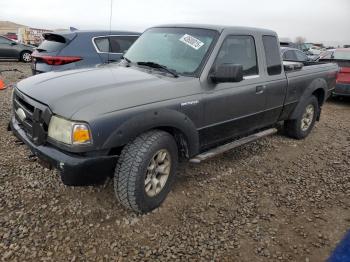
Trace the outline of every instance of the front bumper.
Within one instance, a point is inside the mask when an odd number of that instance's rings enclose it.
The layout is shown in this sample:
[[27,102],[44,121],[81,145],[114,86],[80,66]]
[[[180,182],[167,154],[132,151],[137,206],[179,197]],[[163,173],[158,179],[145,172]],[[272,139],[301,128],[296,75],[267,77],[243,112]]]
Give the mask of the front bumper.
[[337,83],[335,89],[332,94],[338,96],[350,96],[350,84]]
[[15,136],[27,145],[33,153],[35,155],[44,162],[48,163],[53,167],[59,170],[61,174],[62,181],[65,185],[76,186],[92,185],[93,184],[101,183],[109,176],[113,174],[117,159],[117,156],[84,156],[63,152],[47,144],[37,146],[30,140],[28,138],[24,130],[20,126],[15,117],[12,117],[10,124],[11,129]]

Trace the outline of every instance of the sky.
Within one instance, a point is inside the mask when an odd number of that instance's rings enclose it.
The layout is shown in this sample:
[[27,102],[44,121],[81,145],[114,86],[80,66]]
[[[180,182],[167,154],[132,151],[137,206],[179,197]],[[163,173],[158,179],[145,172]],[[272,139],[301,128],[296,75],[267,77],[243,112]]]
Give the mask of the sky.
[[238,1],[232,0],[122,0],[34,0],[0,0],[0,20],[10,21],[38,28],[51,29],[75,27],[79,29],[109,29],[111,10],[112,14],[111,28],[115,30],[132,30],[141,32],[147,28],[155,25],[171,23],[198,23],[257,27],[275,30],[281,38],[289,38],[293,40],[299,36],[306,38],[307,42],[322,42],[328,45],[350,44],[350,0],[252,0]]

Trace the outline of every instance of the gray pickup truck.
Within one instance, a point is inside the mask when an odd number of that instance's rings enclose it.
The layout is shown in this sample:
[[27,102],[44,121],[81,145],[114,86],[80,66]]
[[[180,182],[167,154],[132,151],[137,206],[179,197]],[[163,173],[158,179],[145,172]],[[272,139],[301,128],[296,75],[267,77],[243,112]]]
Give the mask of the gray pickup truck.
[[282,63],[278,38],[274,31],[250,28],[200,25],[166,25],[147,29],[127,52],[120,63],[62,72],[52,72],[28,78],[18,83],[13,93],[13,112],[10,127],[15,135],[28,146],[37,157],[60,171],[63,183],[67,185],[81,185],[102,182],[107,176],[114,177],[115,195],[124,206],[136,212],[143,213],[155,209],[164,201],[175,179],[176,169],[179,159],[186,159],[196,163],[242,144],[274,132],[276,125],[284,122],[286,134],[299,140],[307,136],[320,116],[322,106],[334,87],[338,66],[327,63]]

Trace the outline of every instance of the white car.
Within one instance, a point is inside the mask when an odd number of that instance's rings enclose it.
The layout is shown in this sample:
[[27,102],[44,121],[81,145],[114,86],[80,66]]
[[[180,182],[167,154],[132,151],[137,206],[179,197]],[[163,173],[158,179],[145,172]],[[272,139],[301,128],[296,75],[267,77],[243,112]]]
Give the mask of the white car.
[[320,55],[322,51],[322,50],[321,48],[316,46],[311,46],[313,47],[310,47],[308,51],[312,53],[314,55]]

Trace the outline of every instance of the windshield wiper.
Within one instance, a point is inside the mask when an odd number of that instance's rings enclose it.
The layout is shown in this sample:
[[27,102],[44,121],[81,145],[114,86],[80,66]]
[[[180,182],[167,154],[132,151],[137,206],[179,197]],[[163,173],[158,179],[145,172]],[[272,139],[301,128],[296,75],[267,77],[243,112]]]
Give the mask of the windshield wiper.
[[131,63],[132,64],[131,60],[125,57],[126,56],[121,56],[121,60],[124,60],[122,61],[127,63],[122,63],[125,65],[123,66],[130,67]]
[[153,62],[137,62],[137,65],[147,66],[153,68],[162,69],[167,72],[174,76],[176,79],[178,76],[178,75],[175,70],[170,69],[163,65]]
[[131,63],[131,60],[130,60],[124,56],[122,56],[121,59],[123,59],[129,63]]

